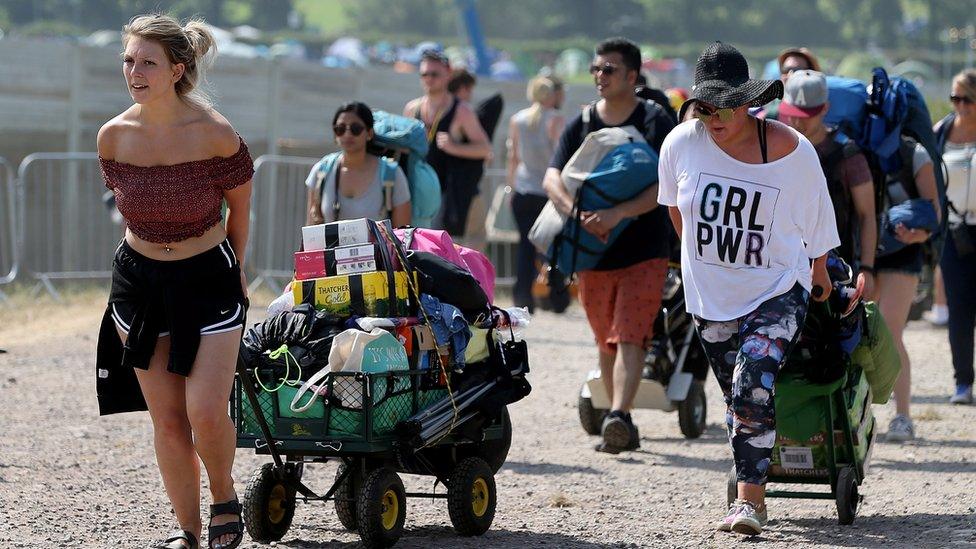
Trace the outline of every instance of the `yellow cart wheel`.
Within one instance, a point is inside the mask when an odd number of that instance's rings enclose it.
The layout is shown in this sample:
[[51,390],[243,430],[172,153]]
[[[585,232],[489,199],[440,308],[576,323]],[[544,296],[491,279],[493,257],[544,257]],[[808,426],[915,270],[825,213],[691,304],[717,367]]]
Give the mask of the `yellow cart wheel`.
[[370,472],[366,477],[357,501],[357,517],[358,531],[365,547],[370,548],[390,547],[402,536],[406,513],[406,498],[404,486],[398,474],[390,468],[383,467]]
[[497,500],[496,487],[491,467],[482,458],[470,457],[461,461],[454,469],[449,479],[448,496],[448,508],[451,522],[458,534],[465,536],[474,536],[484,534],[490,527],[494,518]]

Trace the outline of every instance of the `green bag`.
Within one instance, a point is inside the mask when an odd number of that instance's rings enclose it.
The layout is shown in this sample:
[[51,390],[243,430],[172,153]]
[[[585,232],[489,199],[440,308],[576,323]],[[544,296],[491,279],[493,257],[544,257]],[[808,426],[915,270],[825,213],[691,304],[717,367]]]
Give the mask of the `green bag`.
[[865,302],[865,321],[863,325],[861,341],[852,354],[852,362],[863,369],[872,390],[874,404],[884,404],[888,402],[892,390],[901,370],[900,356],[892,336],[875,302]]

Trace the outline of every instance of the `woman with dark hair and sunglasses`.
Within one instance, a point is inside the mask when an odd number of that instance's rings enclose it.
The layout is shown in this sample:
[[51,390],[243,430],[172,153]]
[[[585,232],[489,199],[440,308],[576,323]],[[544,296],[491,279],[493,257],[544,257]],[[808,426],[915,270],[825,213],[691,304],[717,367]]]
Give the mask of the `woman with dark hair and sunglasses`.
[[691,108],[697,118],[678,125],[665,139],[659,159],[659,203],[669,207],[669,214],[682,242],[681,261],[686,303],[727,404],[726,420],[738,481],[738,498],[716,528],[751,535],[760,534],[766,524],[765,485],[776,435],[773,385],[803,326],[810,295],[820,302],[828,298],[831,286],[826,270],[827,252],[840,244],[828,189],[816,150],[806,138],[784,124],[757,119],[749,114],[749,108],[762,106],[783,95],[783,84],[778,80],[751,80],[746,60],[733,46],[717,42],[708,46],[697,60],[692,96],[682,107],[679,119]]
[[976,277],[976,254],[973,247],[976,242],[976,141],[976,70],[967,69],[953,77],[950,99],[954,110],[934,127],[948,173],[947,196],[952,207],[948,218],[951,229],[948,235],[941,260],[941,265],[949,313],[948,322],[949,340],[955,374],[956,389],[949,401],[955,404],[973,404],[974,358],[974,328],[976,324],[976,286],[973,282]]
[[339,107],[333,118],[332,126],[336,141],[341,150],[331,163],[331,169],[323,171],[320,164],[313,167],[305,183],[309,187],[306,224],[317,224],[349,219],[366,218],[377,220],[390,219],[397,228],[411,223],[411,206],[408,182],[402,170],[391,161],[367,153],[367,145],[374,136],[373,127],[374,120],[370,108],[362,102],[349,102]]

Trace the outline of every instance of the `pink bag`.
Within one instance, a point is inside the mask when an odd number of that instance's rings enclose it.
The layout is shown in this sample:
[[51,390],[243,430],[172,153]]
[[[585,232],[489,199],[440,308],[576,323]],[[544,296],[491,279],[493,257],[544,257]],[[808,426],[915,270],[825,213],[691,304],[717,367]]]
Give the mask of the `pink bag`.
[[407,250],[417,250],[432,253],[470,272],[483,288],[490,302],[494,302],[495,269],[493,265],[485,255],[478,251],[455,244],[447,231],[419,228],[409,228],[407,229],[395,229],[395,234],[404,244]]
[[464,267],[477,279],[484,290],[490,302],[494,303],[494,291],[496,272],[494,266],[486,255],[476,250],[465,247],[455,244],[455,248],[463,263],[461,266]]

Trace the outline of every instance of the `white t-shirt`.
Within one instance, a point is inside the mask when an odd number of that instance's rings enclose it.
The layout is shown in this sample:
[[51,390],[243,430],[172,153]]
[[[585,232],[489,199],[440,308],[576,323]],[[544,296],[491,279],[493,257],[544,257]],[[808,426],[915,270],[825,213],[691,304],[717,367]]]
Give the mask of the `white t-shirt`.
[[687,311],[708,320],[723,321],[737,319],[755,310],[762,302],[787,292],[798,282],[809,291],[813,288],[810,259],[819,257],[840,244],[831,201],[818,156],[812,144],[792,128],[799,145],[785,157],[765,164],[748,164],[735,159],[716,146],[701,121],[693,120],[678,125],[666,138],[660,151],[658,203],[679,208],[683,223],[681,239],[681,264]]
[[962,143],[946,142],[943,157],[948,173],[947,188],[946,193],[949,200],[960,216],[950,210],[949,218],[952,222],[960,219],[962,214],[966,216],[966,223],[970,225],[976,225],[976,186],[974,182],[976,170],[976,142]]

